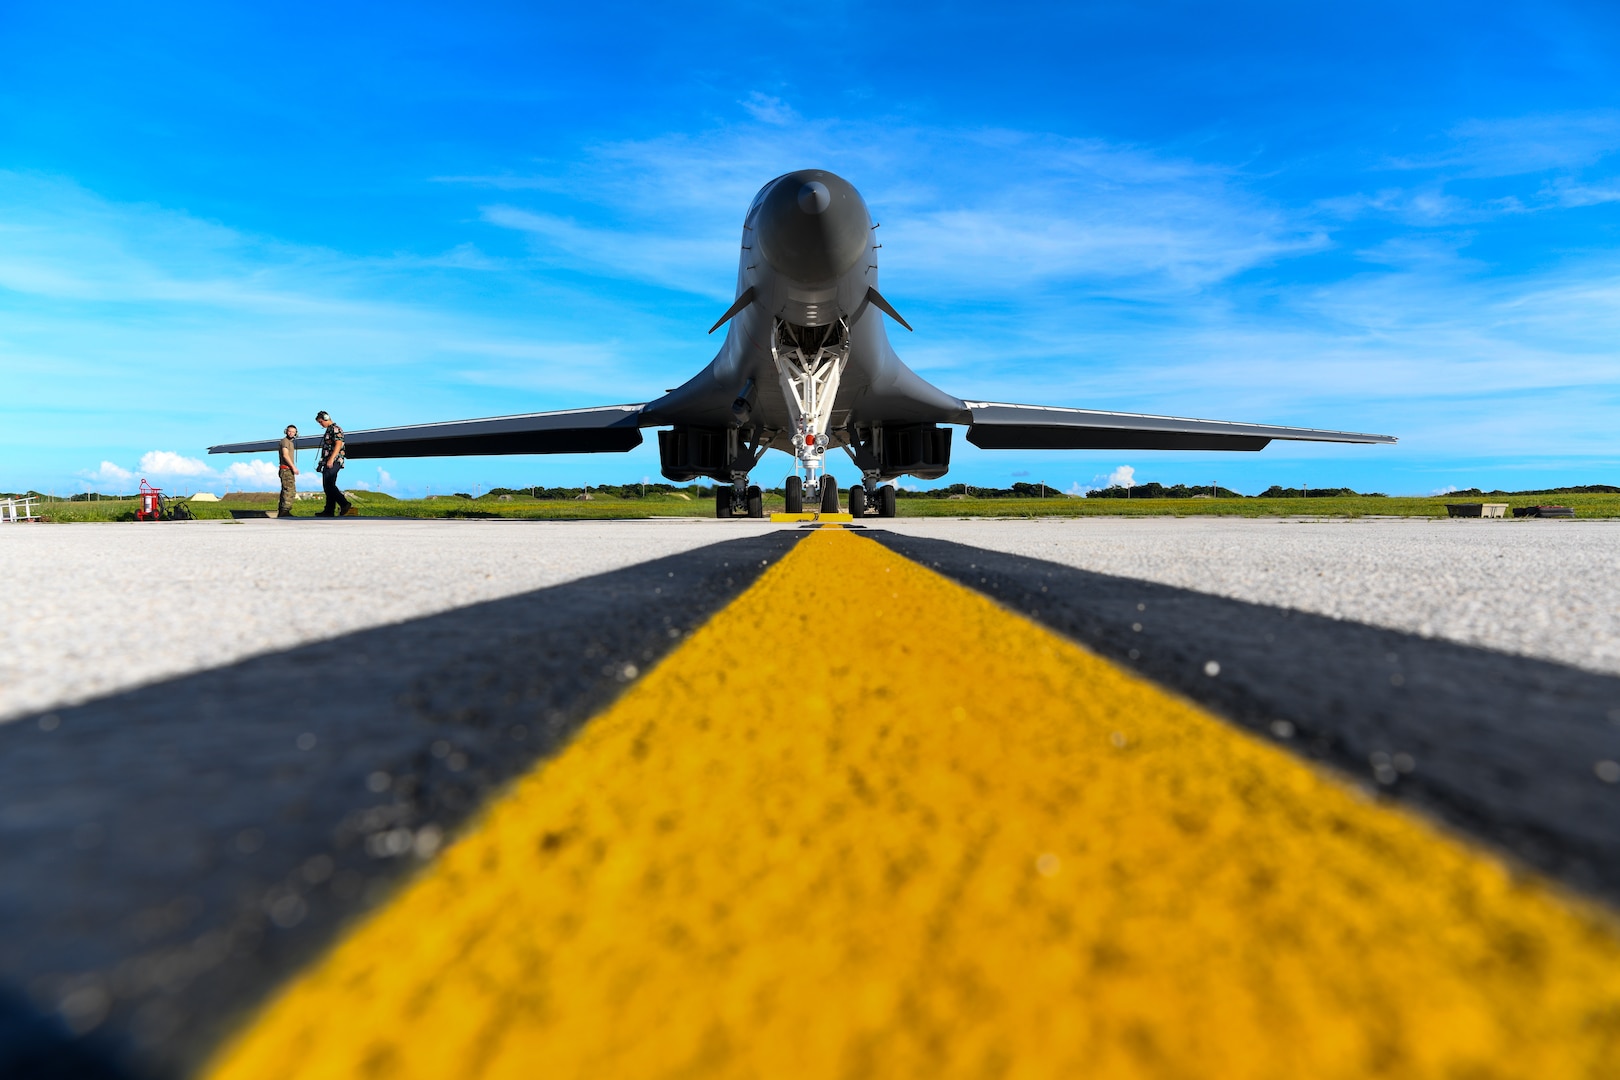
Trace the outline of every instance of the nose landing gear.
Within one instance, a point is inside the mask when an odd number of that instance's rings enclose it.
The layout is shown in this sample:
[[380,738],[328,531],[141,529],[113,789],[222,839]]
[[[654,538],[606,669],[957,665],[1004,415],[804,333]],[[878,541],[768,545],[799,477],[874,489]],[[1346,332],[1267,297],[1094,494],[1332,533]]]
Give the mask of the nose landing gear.
[[820,481],[820,512],[825,513],[839,513],[839,492],[835,478],[824,474]]

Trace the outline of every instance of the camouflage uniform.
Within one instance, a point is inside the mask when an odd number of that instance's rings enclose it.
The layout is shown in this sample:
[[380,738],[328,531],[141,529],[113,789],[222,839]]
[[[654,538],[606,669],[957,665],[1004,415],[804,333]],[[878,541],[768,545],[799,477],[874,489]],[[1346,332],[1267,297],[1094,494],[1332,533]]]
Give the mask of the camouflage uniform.
[[286,462],[295,458],[295,441],[290,437],[285,437],[280,444],[281,457],[278,472],[280,483],[280,497],[278,507],[278,516],[292,516],[294,499],[296,492],[296,475]]

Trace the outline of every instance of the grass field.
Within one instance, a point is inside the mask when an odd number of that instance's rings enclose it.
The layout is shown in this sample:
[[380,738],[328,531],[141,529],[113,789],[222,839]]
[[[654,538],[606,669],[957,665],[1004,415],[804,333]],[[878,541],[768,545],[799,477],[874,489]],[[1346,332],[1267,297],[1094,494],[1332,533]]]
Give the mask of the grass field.
[[[1360,517],[1375,516],[1445,518],[1447,501],[1503,501],[1514,507],[1545,504],[1572,506],[1579,518],[1620,518],[1620,494],[1568,494],[1499,497],[1385,497],[1153,499],[1126,500],[1055,497],[1044,499],[900,498],[897,509],[900,517],[1018,518],[1114,516]],[[373,493],[352,493],[361,516],[430,519],[455,518],[502,518],[568,520],[712,516],[713,508],[710,498],[650,494],[644,498],[597,497],[590,501],[513,499],[439,497],[426,500],[399,500]],[[108,500],[95,502],[46,502],[38,510],[51,522],[134,521],[136,500]],[[256,497],[231,497],[219,503],[193,503],[192,511],[198,519],[229,519],[233,508],[275,510],[275,495],[259,492]],[[303,499],[294,511],[299,517],[315,514],[321,503]],[[766,496],[766,512],[783,509],[780,497]]]

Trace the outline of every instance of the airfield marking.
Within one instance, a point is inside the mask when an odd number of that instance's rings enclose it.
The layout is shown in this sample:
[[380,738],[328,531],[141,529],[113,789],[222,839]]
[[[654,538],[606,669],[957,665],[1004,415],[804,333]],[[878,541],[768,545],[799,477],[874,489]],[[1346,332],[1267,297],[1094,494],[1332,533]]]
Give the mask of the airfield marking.
[[1183,700],[853,532],[817,529],[587,727],[569,748],[521,781],[414,883],[285,990],[216,1062],[213,1077],[637,1075],[1385,1076],[1599,1076],[1620,1055],[1620,938],[1609,918],[1240,732]]

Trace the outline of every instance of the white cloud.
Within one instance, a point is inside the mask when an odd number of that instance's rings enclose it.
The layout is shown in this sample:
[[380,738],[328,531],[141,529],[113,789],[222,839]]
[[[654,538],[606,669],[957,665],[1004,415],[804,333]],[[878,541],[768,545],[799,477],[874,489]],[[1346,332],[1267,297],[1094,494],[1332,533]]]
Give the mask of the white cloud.
[[1135,472],[1134,467],[1127,465],[1120,465],[1107,476],[1107,487],[1135,487]]
[[279,486],[277,464],[274,460],[260,459],[233,462],[221,470],[216,470],[203,461],[168,451],[150,451],[142,455],[136,470],[125,469],[110,461],[103,461],[97,471],[80,473],[89,483],[116,486],[130,486],[138,477],[153,481],[157,487],[183,480],[200,490],[222,490],[227,488],[255,490],[277,490]]
[[116,485],[130,484],[135,478],[131,472],[118,466],[112,462],[103,460],[95,472],[86,474],[92,481]]
[[234,486],[254,485],[254,490],[279,490],[280,483],[277,462],[263,459],[254,459],[243,462],[234,462],[227,467],[221,475]]
[[212,471],[205,462],[169,451],[149,451],[141,457],[137,471],[148,476],[181,477],[211,476]]

